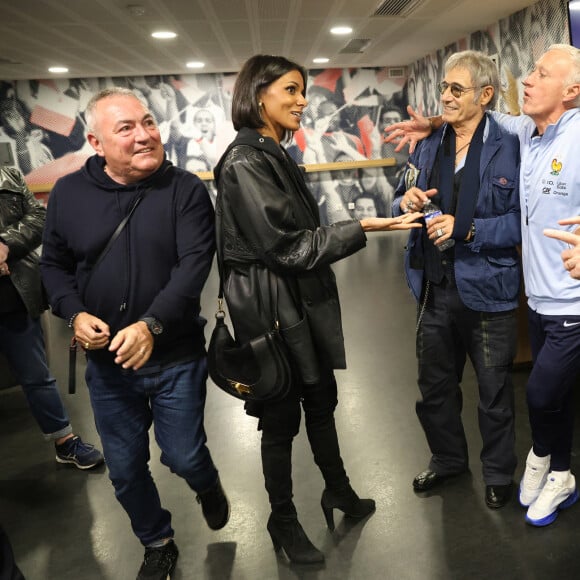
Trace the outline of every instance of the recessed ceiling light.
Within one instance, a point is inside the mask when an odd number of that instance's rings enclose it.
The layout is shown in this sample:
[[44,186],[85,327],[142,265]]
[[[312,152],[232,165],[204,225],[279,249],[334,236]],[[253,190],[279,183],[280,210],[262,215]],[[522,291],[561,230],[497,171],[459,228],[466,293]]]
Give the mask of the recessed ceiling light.
[[337,26],[339,27],[335,27],[330,30],[331,33],[337,35],[344,35],[352,33],[352,29],[351,27],[343,26]]
[[318,58],[314,58],[312,62],[314,63],[321,64],[327,63],[329,62],[329,58],[323,57],[316,57]]
[[189,68],[193,68],[197,69],[205,67],[205,63],[197,61],[192,61],[187,63],[186,62],[186,67]]
[[65,73],[69,72],[69,69],[65,67],[59,66],[49,67],[48,71],[52,73]]
[[151,33],[151,36],[157,39],[172,39],[176,37],[177,35],[176,33],[169,31],[159,31]]

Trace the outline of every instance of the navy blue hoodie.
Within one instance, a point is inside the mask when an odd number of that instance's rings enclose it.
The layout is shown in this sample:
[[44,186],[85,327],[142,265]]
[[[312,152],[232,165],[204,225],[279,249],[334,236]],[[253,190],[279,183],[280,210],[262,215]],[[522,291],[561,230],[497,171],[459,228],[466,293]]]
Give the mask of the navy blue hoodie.
[[[104,320],[110,327],[112,337],[120,330],[144,316],[154,316],[164,324],[164,331],[155,341],[155,347],[151,358],[141,372],[150,372],[182,361],[195,359],[204,354],[203,319],[199,318],[201,292],[210,270],[215,248],[213,208],[206,187],[198,177],[174,166],[166,159],[157,172],[145,180],[126,186],[113,181],[104,171],[104,159],[96,155],[88,159],[83,168],[58,180],[50,194],[43,240],[41,271],[53,312],[66,320],[77,312],[85,311]],[[139,195],[144,196],[119,237],[89,277],[93,265],[115,230]],[[94,361],[113,363],[113,355],[106,350],[87,352]]]

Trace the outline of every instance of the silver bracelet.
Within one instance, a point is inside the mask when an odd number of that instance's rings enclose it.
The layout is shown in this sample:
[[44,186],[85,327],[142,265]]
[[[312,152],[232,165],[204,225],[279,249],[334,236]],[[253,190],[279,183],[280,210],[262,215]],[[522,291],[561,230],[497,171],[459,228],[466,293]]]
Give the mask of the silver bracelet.
[[74,313],[70,318],[68,322],[68,326],[69,328],[73,328],[73,325],[76,318],[81,312],[81,311]]

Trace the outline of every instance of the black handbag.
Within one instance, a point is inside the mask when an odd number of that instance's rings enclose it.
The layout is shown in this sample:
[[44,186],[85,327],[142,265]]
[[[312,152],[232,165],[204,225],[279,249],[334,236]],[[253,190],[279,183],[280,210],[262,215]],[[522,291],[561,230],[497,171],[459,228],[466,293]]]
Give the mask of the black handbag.
[[272,280],[273,274],[269,271],[269,283],[273,317],[271,330],[255,338],[244,344],[240,344],[233,338],[225,321],[225,312],[223,308],[223,279],[218,235],[217,261],[220,278],[218,300],[218,309],[215,316],[216,322],[208,348],[208,368],[209,376],[218,387],[228,394],[245,401],[256,401],[260,402],[280,399],[286,396],[290,389],[292,381],[292,376],[288,350],[279,332],[278,313],[278,297],[276,279]]

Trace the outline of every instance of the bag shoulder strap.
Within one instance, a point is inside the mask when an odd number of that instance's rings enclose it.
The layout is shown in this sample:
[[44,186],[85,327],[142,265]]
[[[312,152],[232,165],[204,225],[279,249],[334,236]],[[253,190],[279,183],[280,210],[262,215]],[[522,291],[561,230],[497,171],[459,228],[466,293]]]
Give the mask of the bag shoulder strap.
[[[111,248],[132,216],[136,208],[148,192],[152,189],[154,184],[151,184],[143,190],[134,202],[129,211],[122,221],[120,222],[94,263],[91,268],[91,273],[102,260]],[[159,177],[163,177],[172,165],[167,165]]]
[[[216,316],[224,317],[225,315],[223,308],[224,286],[223,279],[223,268],[222,239],[220,227],[216,227],[216,255],[219,277],[218,300],[218,309],[216,313]],[[269,290],[272,307],[272,328],[279,328],[278,305],[278,292],[277,281],[272,271],[266,267],[268,272]]]
[[114,232],[101,252],[95,262],[92,266],[92,271],[99,265],[114,243],[117,239],[128,222],[133,214],[136,208],[142,200],[144,193],[142,193],[135,201],[130,209],[128,213],[118,225]]

